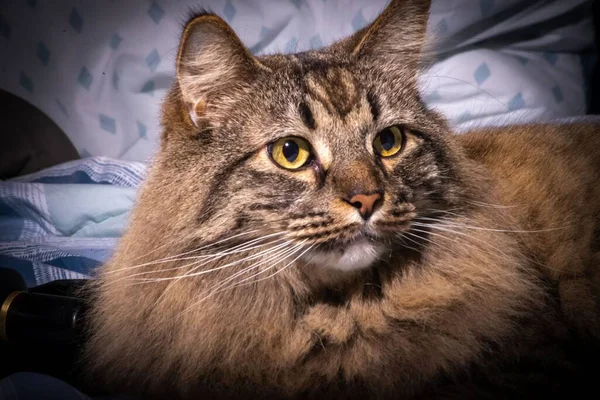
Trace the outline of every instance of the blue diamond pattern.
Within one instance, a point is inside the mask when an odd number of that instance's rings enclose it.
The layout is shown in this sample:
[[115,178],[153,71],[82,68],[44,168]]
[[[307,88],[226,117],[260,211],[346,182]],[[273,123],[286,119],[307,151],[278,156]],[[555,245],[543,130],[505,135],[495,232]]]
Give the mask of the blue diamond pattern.
[[113,50],[117,49],[122,40],[122,39],[117,33],[113,33],[113,34],[110,40],[109,45]]
[[117,72],[115,71],[114,70],[112,77],[112,84],[115,90],[118,90],[118,86],[119,84],[120,78]]
[[437,25],[435,30],[438,34],[443,35],[447,33],[448,31],[448,25],[446,19],[442,19]]
[[561,103],[564,99],[564,97],[561,90],[559,86],[555,86],[552,88],[552,92],[555,99],[557,103]]
[[147,65],[152,72],[155,72],[157,68],[161,61],[161,59],[156,49],[154,49],[145,59],[145,61]]
[[435,90],[425,96],[424,97],[424,101],[427,103],[432,103],[441,100],[441,96],[437,90]]
[[142,123],[138,121],[136,121],[139,134],[140,137],[145,139],[146,137],[147,139],[147,127]]
[[273,35],[275,31],[274,29],[271,29],[265,26],[262,26],[260,34],[260,40],[262,40],[271,36],[273,36]]
[[299,11],[301,8],[301,7],[303,0],[290,0],[290,1]]
[[34,87],[33,88],[33,83],[29,77],[22,71],[21,70],[20,75],[19,84],[26,90],[30,93],[33,93]]
[[164,11],[159,5],[154,2],[152,2],[152,3],[147,13],[148,13],[149,17],[157,24],[159,23],[164,16],[165,12]]
[[317,34],[310,39],[310,45],[311,49],[317,49],[323,47],[323,43],[319,35]]
[[514,57],[524,66],[530,61],[525,57],[517,55]]
[[298,39],[295,37],[293,37],[286,43],[285,48],[285,53],[294,53],[297,51],[298,47]]
[[36,53],[37,56],[40,60],[44,66],[47,66],[49,62],[50,53],[47,47],[42,42],[38,42]]
[[100,128],[105,131],[114,134],[116,134],[116,123],[115,119],[111,117],[101,113],[100,112],[99,117]]
[[27,3],[31,8],[35,8],[36,6],[37,1],[35,0],[28,0]]
[[6,39],[10,39],[11,28],[7,21],[3,18],[1,14],[0,15],[0,35],[5,37]]
[[231,22],[235,16],[237,11],[235,7],[232,3],[231,0],[227,0],[223,10],[224,15],[229,23],[230,22]]
[[351,24],[354,30],[357,31],[361,29],[367,25],[367,21],[366,21],[362,12],[362,10],[359,10],[353,18],[351,22]]
[[494,0],[479,0],[479,5],[481,12],[482,15],[485,16],[487,15],[491,12],[494,7]]
[[146,82],[142,88],[140,92],[145,93],[151,96],[153,96],[155,88],[155,84],[153,80],[149,80],[151,81]]
[[262,26],[260,34],[260,38],[258,43],[249,50],[254,54],[256,54],[263,50],[265,46],[269,44],[274,39],[276,35],[276,29],[271,29],[265,26]]
[[89,71],[85,66],[83,66],[78,77],[78,81],[85,89],[89,90],[90,87],[93,81],[93,77]]
[[461,114],[457,117],[455,122],[456,124],[460,124],[469,120],[473,117],[472,116],[470,112],[467,111]]
[[543,57],[547,60],[546,61],[552,65],[555,65],[557,62],[559,57],[558,54],[554,53],[544,53]]
[[521,109],[525,106],[525,102],[524,100],[521,92],[520,92],[516,95],[509,101],[508,106],[509,111],[515,111]]
[[480,85],[486,81],[490,76],[491,74],[489,68],[485,62],[483,62],[475,71],[473,75],[474,78],[478,85]]
[[60,100],[56,99],[56,103],[59,108],[66,117],[69,117],[69,114],[66,107]]
[[83,20],[77,9],[73,8],[70,15],[69,20],[69,24],[77,33],[81,33],[83,25]]

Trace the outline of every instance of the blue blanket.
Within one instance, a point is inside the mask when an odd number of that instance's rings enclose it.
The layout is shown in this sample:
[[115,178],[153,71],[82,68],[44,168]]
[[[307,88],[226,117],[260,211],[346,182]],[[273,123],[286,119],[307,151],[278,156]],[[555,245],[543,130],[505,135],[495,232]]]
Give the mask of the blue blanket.
[[0,182],[0,266],[13,268],[20,272],[29,287],[60,279],[89,278],[93,273],[94,269],[109,258],[117,240],[122,234],[135,198],[136,191],[146,171],[146,164],[138,162],[129,162],[100,157],[93,157],[67,163],[26,176]]

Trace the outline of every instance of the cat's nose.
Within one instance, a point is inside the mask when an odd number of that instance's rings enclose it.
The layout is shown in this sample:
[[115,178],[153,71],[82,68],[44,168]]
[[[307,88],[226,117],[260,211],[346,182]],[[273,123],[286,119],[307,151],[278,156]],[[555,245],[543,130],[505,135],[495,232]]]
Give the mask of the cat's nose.
[[344,200],[349,203],[349,204],[359,210],[359,212],[363,219],[366,220],[372,215],[376,208],[382,200],[382,195],[379,193],[373,193],[365,194],[361,193],[357,193],[350,196]]

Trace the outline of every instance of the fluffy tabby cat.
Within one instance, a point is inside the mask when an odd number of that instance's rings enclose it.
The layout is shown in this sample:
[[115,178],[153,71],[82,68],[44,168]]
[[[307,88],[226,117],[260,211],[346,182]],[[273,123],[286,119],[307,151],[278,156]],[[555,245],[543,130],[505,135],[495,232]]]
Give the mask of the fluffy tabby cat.
[[93,378],[112,390],[155,398],[508,398],[565,395],[594,383],[599,335],[600,128],[590,124],[514,126],[453,136],[444,118],[427,108],[416,90],[430,2],[424,0],[394,0],[374,23],[350,37],[321,50],[288,55],[253,56],[222,19],[206,12],[191,18],[183,33],[177,59],[177,78],[164,104],[162,143],[118,250],[90,287],[93,297],[85,359]]

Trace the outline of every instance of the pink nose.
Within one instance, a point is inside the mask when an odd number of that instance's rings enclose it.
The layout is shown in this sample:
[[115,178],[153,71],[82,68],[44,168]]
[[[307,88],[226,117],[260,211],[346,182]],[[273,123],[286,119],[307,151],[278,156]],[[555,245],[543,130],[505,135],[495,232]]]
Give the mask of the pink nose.
[[351,198],[346,200],[349,204],[358,209],[363,219],[367,220],[372,214],[375,208],[378,204],[382,198],[381,194],[377,193],[371,194],[354,194]]

